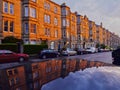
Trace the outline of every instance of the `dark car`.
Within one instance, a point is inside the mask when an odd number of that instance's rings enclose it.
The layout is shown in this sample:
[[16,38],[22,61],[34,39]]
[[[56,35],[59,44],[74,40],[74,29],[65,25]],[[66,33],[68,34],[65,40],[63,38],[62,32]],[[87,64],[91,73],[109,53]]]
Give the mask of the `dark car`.
[[39,57],[44,59],[48,58],[52,58],[59,57],[59,55],[60,55],[58,51],[53,49],[46,49],[48,50],[43,50],[39,53]]
[[79,55],[80,55],[88,53],[84,50],[86,49],[79,48],[77,51],[78,56]]
[[113,63],[112,61],[112,63],[116,65],[120,65],[120,48],[115,50],[112,52]]
[[21,54],[13,52],[9,50],[0,50],[0,63],[5,63],[12,62],[16,62],[20,61],[18,62],[27,61],[29,57],[29,55],[25,54]]

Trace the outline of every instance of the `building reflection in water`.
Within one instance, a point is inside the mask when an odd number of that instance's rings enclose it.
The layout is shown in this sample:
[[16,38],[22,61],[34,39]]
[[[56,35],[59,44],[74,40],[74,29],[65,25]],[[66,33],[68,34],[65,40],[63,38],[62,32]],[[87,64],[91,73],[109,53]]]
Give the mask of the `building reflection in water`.
[[33,61],[25,63],[20,64],[20,63],[5,64],[1,64],[0,67],[0,90],[40,90],[41,86],[51,81],[61,77],[63,78],[69,75],[70,72],[76,72],[74,71],[84,70],[85,68],[96,67],[108,65],[102,62],[95,61],[91,61],[76,59],[64,59],[62,60],[53,60],[37,61]]

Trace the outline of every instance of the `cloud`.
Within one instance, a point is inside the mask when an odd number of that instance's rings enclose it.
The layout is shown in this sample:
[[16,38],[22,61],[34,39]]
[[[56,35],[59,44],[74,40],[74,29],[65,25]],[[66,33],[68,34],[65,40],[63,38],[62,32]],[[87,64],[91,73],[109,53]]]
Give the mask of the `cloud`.
[[62,2],[66,2],[66,4],[70,7],[73,12],[78,11],[76,12],[80,12],[78,13],[82,15],[87,15],[89,19],[96,22],[96,24],[100,24],[100,22],[103,22],[103,26],[107,29],[120,35],[119,33],[120,33],[119,29],[120,23],[120,0],[51,0],[54,1],[59,4],[64,3]]

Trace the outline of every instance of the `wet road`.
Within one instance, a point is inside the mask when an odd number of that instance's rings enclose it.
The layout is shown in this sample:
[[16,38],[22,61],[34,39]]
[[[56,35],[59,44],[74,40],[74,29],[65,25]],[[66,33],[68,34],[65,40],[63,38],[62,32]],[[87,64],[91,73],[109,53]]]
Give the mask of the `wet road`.
[[[93,61],[101,61],[106,63],[110,63],[111,65],[112,61],[111,52],[103,52],[101,53],[87,54],[82,55],[70,56],[66,56],[58,58],[61,59],[67,58],[72,59],[76,58],[88,60]],[[45,59],[32,59],[30,60],[37,61],[35,60],[39,61],[43,61]],[[55,59],[57,59],[56,57]],[[48,60],[50,60],[49,58]]]
[[111,52],[104,52],[100,53],[90,54],[81,55],[73,56],[67,58],[80,58],[92,61],[101,61],[106,63],[110,63],[111,65],[112,61]]

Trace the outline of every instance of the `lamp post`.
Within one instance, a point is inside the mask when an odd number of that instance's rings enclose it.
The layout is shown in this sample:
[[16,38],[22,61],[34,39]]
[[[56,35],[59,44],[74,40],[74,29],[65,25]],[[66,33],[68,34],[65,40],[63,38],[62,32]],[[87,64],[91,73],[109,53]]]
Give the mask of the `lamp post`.
[[60,46],[61,42],[59,39],[58,44],[58,52],[62,51],[61,50],[61,44]]
[[19,53],[23,53],[23,46],[21,42],[17,42],[16,45],[17,43],[17,52]]

